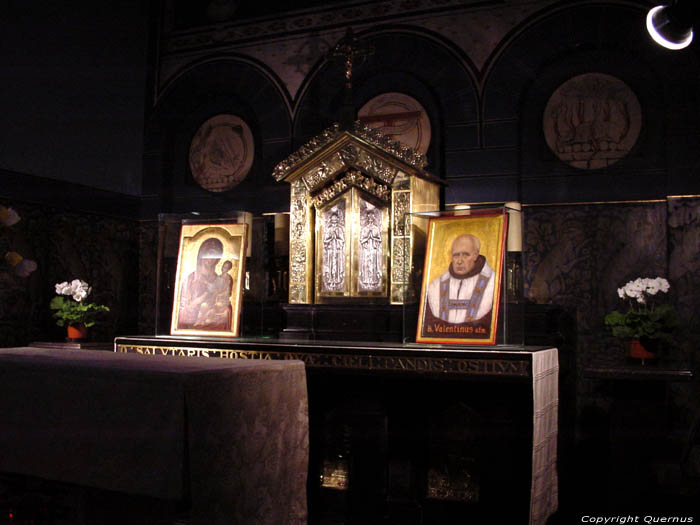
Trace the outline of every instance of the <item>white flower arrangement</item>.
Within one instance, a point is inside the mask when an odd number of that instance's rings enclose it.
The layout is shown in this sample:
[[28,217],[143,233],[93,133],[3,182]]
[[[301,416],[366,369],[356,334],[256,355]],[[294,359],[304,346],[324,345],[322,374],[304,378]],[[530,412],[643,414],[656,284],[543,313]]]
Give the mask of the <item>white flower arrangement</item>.
[[55,284],[55,291],[57,296],[52,299],[50,303],[50,308],[55,311],[53,315],[57,320],[57,325],[61,326],[82,324],[89,327],[94,325],[97,314],[111,310],[107,306],[88,303],[85,300],[92,290],[88,283],[80,279],[76,279],[70,282],[66,281]]
[[636,300],[640,304],[647,304],[647,296],[651,295],[655,295],[659,292],[666,293],[670,290],[670,285],[667,280],[661,277],[657,277],[653,279],[649,278],[639,278],[633,281],[630,281],[617,290],[619,296],[622,300],[627,298]]
[[92,290],[88,283],[82,280],[76,279],[69,283],[66,281],[55,285],[56,294],[61,295],[71,295],[76,302],[80,302],[87,297]]
[[658,277],[654,278],[639,278],[629,282],[616,290],[620,299],[630,302],[626,312],[613,311],[605,316],[605,324],[610,327],[614,336],[627,339],[636,338],[657,339],[670,342],[677,323],[675,313],[669,304],[661,303],[660,298],[661,294],[666,294],[670,289],[670,284],[665,278]]

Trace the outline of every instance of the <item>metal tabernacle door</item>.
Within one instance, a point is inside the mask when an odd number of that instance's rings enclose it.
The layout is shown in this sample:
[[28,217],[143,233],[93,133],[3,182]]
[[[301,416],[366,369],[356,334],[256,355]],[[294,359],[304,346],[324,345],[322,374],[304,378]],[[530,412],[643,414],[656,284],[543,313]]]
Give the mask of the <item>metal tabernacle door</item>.
[[321,304],[349,298],[376,298],[386,302],[388,296],[389,254],[388,243],[389,207],[356,187],[352,187],[317,211],[316,232],[316,263],[315,302]]

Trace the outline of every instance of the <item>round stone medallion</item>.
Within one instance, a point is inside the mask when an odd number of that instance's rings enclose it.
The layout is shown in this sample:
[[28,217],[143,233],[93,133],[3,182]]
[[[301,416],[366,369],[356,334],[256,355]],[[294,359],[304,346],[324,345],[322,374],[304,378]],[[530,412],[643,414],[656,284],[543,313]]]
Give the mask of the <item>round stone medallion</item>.
[[610,75],[598,73],[587,73],[572,78],[564,83],[552,94],[545,108],[543,119],[543,129],[546,142],[553,153],[562,161],[574,167],[582,169],[599,169],[613,164],[628,154],[639,137],[642,117],[640,104],[635,94],[623,81]]
[[244,179],[252,166],[254,154],[254,143],[250,128],[242,119],[234,115],[222,114],[211,118],[201,125],[191,142],[189,154],[189,164],[194,180],[203,188],[212,192],[220,192],[232,189]]
[[389,92],[375,97],[368,101],[358,112],[359,120],[368,127],[376,129],[386,135],[419,153],[426,154],[431,140],[431,132],[430,121],[424,108],[417,100],[403,93]]

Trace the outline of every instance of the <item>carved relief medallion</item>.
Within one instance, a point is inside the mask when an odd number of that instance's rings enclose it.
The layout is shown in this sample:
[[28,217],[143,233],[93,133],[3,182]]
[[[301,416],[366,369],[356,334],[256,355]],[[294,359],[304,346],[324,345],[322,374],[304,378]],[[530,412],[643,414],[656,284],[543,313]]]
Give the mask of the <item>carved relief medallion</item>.
[[599,73],[588,73],[571,78],[563,84],[553,93],[546,106],[543,118],[543,131],[548,146],[559,159],[574,167],[584,169],[598,169],[613,164],[628,154],[634,145],[639,135],[641,126],[641,109],[638,99],[629,87],[616,77]]
[[254,144],[252,134],[247,124],[238,116],[222,114],[211,118],[204,123],[199,129],[192,140],[189,155],[189,162],[194,180],[203,188],[212,192],[220,192],[230,190],[240,183],[248,173],[253,163],[254,151]]
[[374,97],[363,106],[358,112],[359,120],[368,127],[376,129],[387,136],[402,143],[420,154],[425,154],[429,147],[431,136],[430,122],[426,111],[418,101],[411,97],[402,93],[390,92]]

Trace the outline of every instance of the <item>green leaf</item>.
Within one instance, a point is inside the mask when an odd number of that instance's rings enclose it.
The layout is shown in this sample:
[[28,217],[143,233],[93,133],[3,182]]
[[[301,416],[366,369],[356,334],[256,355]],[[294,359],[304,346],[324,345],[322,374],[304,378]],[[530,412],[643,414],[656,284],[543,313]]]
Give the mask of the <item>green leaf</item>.
[[670,305],[665,304],[657,307],[646,308],[646,306],[638,310],[631,308],[625,313],[614,311],[606,315],[604,319],[606,326],[610,327],[612,333],[615,337],[626,338],[637,338],[644,337],[652,339],[670,340],[677,323],[676,314]]
[[61,296],[56,296],[51,300],[49,305],[50,309],[54,311],[53,316],[56,320],[57,326],[63,326],[73,324],[83,324],[89,327],[94,325],[100,314],[110,311],[109,307],[92,303],[84,303],[75,301],[71,297]]

